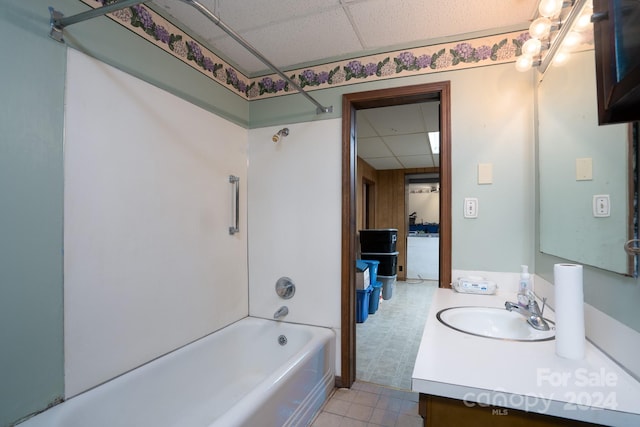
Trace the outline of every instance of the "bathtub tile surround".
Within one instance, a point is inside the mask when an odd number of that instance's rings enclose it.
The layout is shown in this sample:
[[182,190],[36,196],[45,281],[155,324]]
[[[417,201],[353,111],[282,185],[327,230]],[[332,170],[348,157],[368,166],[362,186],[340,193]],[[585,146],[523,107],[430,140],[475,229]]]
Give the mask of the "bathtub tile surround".
[[[158,88],[75,50],[68,48],[64,155],[64,331],[65,399],[130,370],[240,319],[248,315],[246,198],[247,192],[247,130]],[[228,175],[240,176],[240,232],[232,236],[228,232],[231,222],[232,191]]]
[[314,420],[310,427],[364,427],[368,426],[407,427],[422,427],[423,419],[418,414],[418,393],[396,389],[357,380],[350,389],[337,389]]
[[369,316],[365,323],[356,324],[356,378],[359,380],[406,390],[411,390],[411,375],[422,336],[423,327],[426,320],[431,299],[438,285],[436,281],[425,281],[421,282],[411,281],[398,281],[391,299],[381,301],[378,311],[374,314]]
[[[340,141],[341,119],[330,119],[317,122],[287,125],[290,134],[275,145],[271,138],[283,126],[254,129],[249,135],[248,199],[252,202],[248,204],[249,315],[271,319],[282,305],[289,307],[285,321],[331,327],[339,336],[340,320],[340,306],[339,301],[341,277],[340,251],[341,239],[340,233],[330,233],[326,230],[341,230],[341,174],[327,174],[326,170],[340,170],[341,144],[331,144],[326,141]],[[296,285],[295,296],[285,301],[275,291],[276,282],[283,276],[289,277]],[[340,362],[336,373],[340,375]]]

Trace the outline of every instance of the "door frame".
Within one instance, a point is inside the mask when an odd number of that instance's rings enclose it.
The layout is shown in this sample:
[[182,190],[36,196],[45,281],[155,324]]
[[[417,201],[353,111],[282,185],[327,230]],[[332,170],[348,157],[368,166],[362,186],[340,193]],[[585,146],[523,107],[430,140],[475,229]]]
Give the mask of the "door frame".
[[356,371],[355,264],[357,243],[356,238],[356,167],[357,163],[355,111],[362,109],[400,105],[431,101],[439,96],[440,102],[440,184],[441,188],[440,211],[439,287],[451,287],[451,251],[452,247],[451,236],[451,104],[450,81],[439,82],[345,94],[342,100],[342,224],[341,267],[341,375],[336,378],[336,386],[350,388],[355,380]]

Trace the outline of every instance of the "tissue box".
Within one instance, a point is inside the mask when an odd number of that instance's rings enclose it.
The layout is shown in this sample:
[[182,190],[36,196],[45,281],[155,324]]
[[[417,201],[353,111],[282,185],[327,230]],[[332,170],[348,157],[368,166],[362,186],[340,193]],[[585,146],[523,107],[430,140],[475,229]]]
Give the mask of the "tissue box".
[[370,285],[370,277],[369,266],[368,264],[358,260],[356,263],[356,290],[363,290],[367,289]]

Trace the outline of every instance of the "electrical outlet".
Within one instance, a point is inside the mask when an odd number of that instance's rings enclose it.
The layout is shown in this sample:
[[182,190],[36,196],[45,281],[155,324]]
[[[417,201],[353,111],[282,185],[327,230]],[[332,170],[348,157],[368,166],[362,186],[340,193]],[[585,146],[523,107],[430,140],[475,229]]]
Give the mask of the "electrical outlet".
[[593,195],[593,217],[610,217],[610,195]]
[[478,199],[476,198],[465,198],[464,201],[464,218],[477,218],[478,216]]

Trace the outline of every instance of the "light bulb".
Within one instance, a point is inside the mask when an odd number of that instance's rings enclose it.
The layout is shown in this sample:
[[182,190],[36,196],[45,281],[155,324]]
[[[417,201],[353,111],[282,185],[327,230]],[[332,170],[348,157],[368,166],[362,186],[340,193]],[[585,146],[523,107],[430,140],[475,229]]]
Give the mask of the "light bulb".
[[568,60],[570,55],[566,52],[562,51],[559,52],[558,51],[554,57],[553,62],[554,67],[555,66],[561,66],[565,64]]
[[574,27],[577,31],[582,31],[588,28],[591,24],[591,13],[585,13],[578,18]]
[[541,42],[539,39],[535,38],[531,38],[524,43],[522,47],[522,53],[526,55],[533,56],[537,55],[540,53],[541,49]]
[[563,3],[563,0],[541,0],[539,7],[539,12],[541,16],[546,17],[553,17],[557,15],[561,11]]
[[527,55],[522,55],[516,60],[515,67],[517,71],[524,72],[530,70],[533,64],[533,58]]
[[570,49],[576,46],[580,43],[581,39],[581,38],[580,34],[574,31],[570,31],[565,37],[563,43],[563,47]]
[[540,17],[532,22],[529,28],[529,33],[532,38],[542,39],[546,37],[549,33],[551,28],[551,20],[545,17]]

